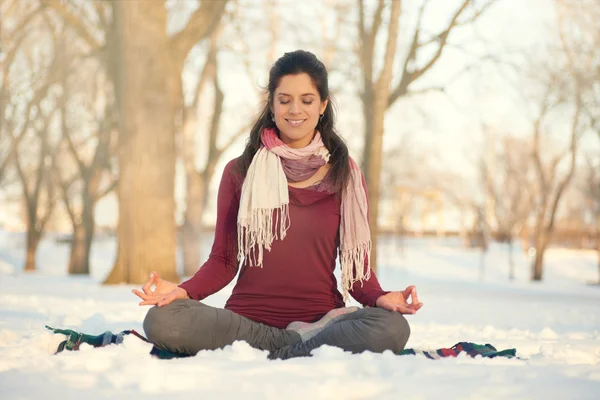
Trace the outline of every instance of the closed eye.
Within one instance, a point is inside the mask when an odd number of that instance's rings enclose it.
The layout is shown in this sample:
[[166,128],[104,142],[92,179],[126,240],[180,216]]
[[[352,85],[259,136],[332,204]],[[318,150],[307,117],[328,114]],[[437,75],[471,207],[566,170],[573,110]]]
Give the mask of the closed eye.
[[[303,101],[303,104],[308,105],[310,105],[314,102],[312,101]],[[282,105],[288,104],[291,102],[289,101],[280,101],[280,104],[284,104]]]

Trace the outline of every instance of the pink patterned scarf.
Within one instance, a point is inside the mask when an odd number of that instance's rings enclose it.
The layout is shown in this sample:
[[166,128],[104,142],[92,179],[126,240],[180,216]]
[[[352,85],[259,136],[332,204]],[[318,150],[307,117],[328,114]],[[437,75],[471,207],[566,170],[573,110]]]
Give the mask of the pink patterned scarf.
[[[251,266],[262,266],[264,248],[270,251],[273,240],[283,240],[290,225],[288,181],[295,182],[306,180],[329,161],[329,152],[323,144],[320,133],[317,131],[311,143],[306,147],[299,149],[290,148],[279,139],[274,129],[264,129],[261,135],[263,145],[253,158],[243,183],[238,216],[238,260],[246,258]],[[356,163],[350,158],[351,173],[349,182],[342,196],[341,207],[340,240],[340,256],[342,285],[344,302],[348,299],[348,293],[354,283],[369,279],[371,269],[369,268],[371,244],[370,232],[367,217],[367,199],[360,170]]]

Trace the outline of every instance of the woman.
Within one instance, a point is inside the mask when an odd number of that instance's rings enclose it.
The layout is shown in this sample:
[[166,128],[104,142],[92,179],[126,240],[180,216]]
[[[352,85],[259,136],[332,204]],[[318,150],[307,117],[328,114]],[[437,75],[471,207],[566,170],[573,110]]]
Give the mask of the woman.
[[[397,352],[404,348],[411,331],[403,314],[413,314],[421,308],[414,285],[400,292],[383,291],[369,265],[371,242],[367,218],[367,198],[364,178],[334,127],[334,109],[328,91],[327,71],[322,63],[311,53],[301,50],[283,55],[271,68],[268,89],[268,100],[253,128],[242,156],[226,165],[219,189],[215,238],[210,257],[191,279],[177,286],[153,273],[141,291],[133,290],[143,301],[139,305],[155,305],[146,316],[144,326],[148,339],[158,347],[182,355],[194,355],[200,350],[221,348],[238,340],[245,340],[254,348],[270,350],[269,357],[283,359],[299,356],[309,356],[312,350],[326,344],[356,353],[366,351],[382,352],[387,349]],[[198,302],[223,288],[235,277],[241,260],[241,271],[233,293],[222,310]],[[343,295],[338,291],[334,270],[339,250]],[[343,308],[348,295],[352,296],[366,308]]]

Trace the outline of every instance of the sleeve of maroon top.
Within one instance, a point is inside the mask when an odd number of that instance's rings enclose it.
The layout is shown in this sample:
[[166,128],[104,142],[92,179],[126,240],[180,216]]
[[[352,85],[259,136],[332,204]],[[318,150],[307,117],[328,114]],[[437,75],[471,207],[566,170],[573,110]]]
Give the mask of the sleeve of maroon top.
[[[369,267],[371,273],[369,280],[365,280],[362,282],[355,282],[350,293],[355,300],[364,306],[375,307],[376,305],[376,300],[382,295],[389,293],[389,291],[384,291],[381,287],[377,278],[373,270]],[[362,183],[367,199],[367,217],[368,215],[368,193],[365,179],[361,172]],[[365,260],[365,268],[367,265],[367,260]],[[376,238],[372,237],[373,242]]]
[[211,252],[208,259],[196,273],[193,277],[178,286],[186,290],[191,299],[201,300],[219,291],[233,280],[239,267],[237,259],[237,219],[241,189],[235,174],[235,160],[231,160],[225,167],[218,191],[217,208],[217,217],[214,240]]

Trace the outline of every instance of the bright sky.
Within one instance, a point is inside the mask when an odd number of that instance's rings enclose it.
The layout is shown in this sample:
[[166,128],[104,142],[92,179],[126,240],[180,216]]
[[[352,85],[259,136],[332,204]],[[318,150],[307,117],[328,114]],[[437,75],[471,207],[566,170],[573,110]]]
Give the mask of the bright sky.
[[[457,74],[484,52],[498,56],[528,49],[533,54],[542,46],[554,24],[553,0],[500,0],[476,26],[460,28],[450,40],[456,47],[447,49],[439,62],[421,82],[423,87],[445,84],[447,94],[433,93],[399,101],[387,112],[386,121],[385,148],[392,146],[404,135],[409,135],[410,150],[417,159],[434,156],[440,165],[465,177],[467,181],[475,179],[474,162],[481,146],[481,127],[483,123],[507,131],[523,131],[527,129],[527,115],[512,82],[508,81],[501,69],[491,63],[486,66],[451,80]],[[234,132],[252,116],[259,106],[253,91],[257,84],[265,85],[267,80],[266,42],[269,36],[257,34],[256,40],[249,40],[251,47],[258,42],[257,57],[264,55],[264,59],[253,60],[256,74],[251,82],[235,55],[222,56],[220,60],[222,69],[221,83],[225,94],[225,114],[222,120],[222,132]],[[339,130],[348,142],[353,156],[359,159],[362,142],[362,114],[352,82],[345,83],[342,78],[343,92],[337,94]],[[283,15],[309,19],[319,12],[320,1],[309,0],[303,2],[279,1],[275,9]],[[447,21],[457,1],[432,1],[428,11],[425,28],[436,32]],[[116,200],[113,195],[97,205],[97,221],[99,225],[114,225],[118,216]],[[243,140],[224,155],[211,186],[214,194],[225,162],[241,153]],[[279,25],[283,39],[277,46],[278,54],[297,49],[295,39],[288,39],[288,27]],[[0,223],[16,223],[16,206],[9,207],[1,206],[0,211]],[[176,187],[176,194],[179,216],[183,208],[184,180],[179,168]],[[191,88],[197,73],[191,68],[183,75]],[[401,29],[410,30],[410,21],[401,20]],[[202,57],[192,58],[192,64],[200,65]],[[322,18],[315,19],[315,32],[306,33],[314,35]],[[319,49],[303,46],[320,56]],[[403,32],[401,43],[409,40],[407,33]],[[214,207],[214,196],[210,195],[209,207]],[[213,215],[209,211],[206,220],[213,220]],[[204,116],[210,116],[210,111],[201,110]],[[197,146],[202,149],[203,143],[200,139]],[[198,165],[203,162],[201,153]],[[414,12],[408,8],[405,12]]]

